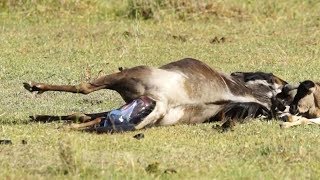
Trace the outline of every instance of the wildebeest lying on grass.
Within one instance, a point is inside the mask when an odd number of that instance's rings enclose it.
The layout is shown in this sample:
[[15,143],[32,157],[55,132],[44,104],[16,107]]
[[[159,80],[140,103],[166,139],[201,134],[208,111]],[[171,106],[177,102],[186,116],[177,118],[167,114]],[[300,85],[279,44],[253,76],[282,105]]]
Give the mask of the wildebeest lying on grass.
[[320,124],[320,83],[316,83],[312,81],[308,80],[302,82],[298,87],[297,93],[292,102],[290,106],[290,114],[286,115],[283,117],[287,122],[282,123],[281,125],[284,129],[285,128],[302,124]]
[[[140,129],[151,126],[170,125],[182,123],[188,124],[201,123],[210,121],[213,119],[223,121],[223,128],[227,128],[232,125],[234,121],[241,119],[263,115],[270,119],[273,117],[271,112],[272,102],[267,93],[259,88],[250,88],[246,86],[246,80],[241,80],[242,76],[235,74],[231,76],[217,71],[211,68],[201,61],[189,58],[186,58],[181,60],[169,63],[158,68],[143,66],[139,66],[122,70],[119,72],[101,77],[89,83],[82,83],[78,85],[52,85],[34,82],[24,83],[24,87],[31,92],[35,92],[42,93],[46,91],[58,91],[87,94],[98,90],[105,89],[114,90],[119,93],[126,103],[130,103],[142,97],[146,97],[155,103],[151,113],[140,119],[133,122],[126,122],[131,125],[129,128],[118,126],[113,126],[112,131],[120,131]],[[90,126],[89,130],[95,130],[99,132],[110,131],[110,129],[102,126],[97,127],[93,127],[94,124],[101,124],[101,118],[105,117],[107,113],[86,114],[63,116],[51,116],[41,115],[32,117],[34,121],[60,120],[73,120],[77,119],[87,124],[75,126],[76,127],[85,127]],[[284,86],[287,82],[278,80],[268,83]]]

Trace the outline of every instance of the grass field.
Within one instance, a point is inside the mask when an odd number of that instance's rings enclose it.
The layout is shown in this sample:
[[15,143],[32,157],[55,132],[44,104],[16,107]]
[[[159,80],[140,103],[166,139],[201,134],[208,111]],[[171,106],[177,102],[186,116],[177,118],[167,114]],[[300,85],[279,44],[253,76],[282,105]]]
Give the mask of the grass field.
[[[212,1],[172,0],[144,1],[140,0],[80,1],[73,0],[69,1],[38,0],[34,1],[0,0],[0,139],[12,139],[12,145],[0,145],[0,179],[79,179],[206,179],[320,179],[319,126],[302,126],[284,130],[279,128],[278,122],[253,120],[248,123],[236,126],[233,132],[222,133],[212,130],[212,124],[186,125],[153,128],[130,133],[97,135],[61,129],[62,123],[41,124],[28,122],[28,116],[35,114],[69,114],[75,112],[97,112],[104,111],[117,107],[123,103],[119,95],[110,91],[95,92],[86,96],[75,94],[48,92],[37,96],[24,90],[22,84],[31,80],[59,84],[75,84],[97,77],[100,71],[106,74],[117,71],[118,67],[130,67],[143,64],[153,66],[157,66],[186,57],[199,59],[226,73],[237,71],[261,71],[272,72],[290,82],[298,82],[307,79],[320,80],[320,3],[315,0],[304,1],[288,0],[272,0],[258,1],[242,0]],[[145,138],[138,141],[131,136],[144,132]]]

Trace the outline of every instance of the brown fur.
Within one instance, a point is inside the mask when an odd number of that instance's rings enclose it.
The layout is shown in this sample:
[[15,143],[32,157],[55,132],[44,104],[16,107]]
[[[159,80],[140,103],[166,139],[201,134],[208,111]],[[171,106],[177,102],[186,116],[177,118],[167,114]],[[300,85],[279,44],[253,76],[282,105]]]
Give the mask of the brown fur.
[[[201,123],[206,121],[218,114],[227,107],[229,115],[233,108],[243,111],[254,113],[259,109],[269,109],[271,105],[269,101],[266,101],[263,94],[258,92],[253,93],[251,89],[246,87],[243,83],[228,75],[219,72],[211,68],[203,62],[191,58],[187,58],[164,65],[159,68],[154,68],[145,66],[141,66],[125,69],[119,72],[101,77],[89,83],[82,83],[76,86],[70,85],[52,85],[32,82],[24,84],[24,87],[31,92],[60,91],[87,94],[102,89],[109,89],[117,91],[127,103],[141,96],[147,96],[157,102],[153,111],[141,122],[134,125],[135,129],[139,129],[155,125],[168,125],[182,123]],[[248,107],[256,110],[254,111],[248,111]],[[87,119],[94,119],[90,115]],[[99,118],[99,116],[94,116],[94,118]]]
[[290,106],[290,112],[291,114],[284,116],[285,121],[288,121],[281,124],[281,127],[286,128],[303,124],[320,124],[320,83],[315,83],[311,81],[308,80],[303,82],[299,85],[297,93],[293,101]]

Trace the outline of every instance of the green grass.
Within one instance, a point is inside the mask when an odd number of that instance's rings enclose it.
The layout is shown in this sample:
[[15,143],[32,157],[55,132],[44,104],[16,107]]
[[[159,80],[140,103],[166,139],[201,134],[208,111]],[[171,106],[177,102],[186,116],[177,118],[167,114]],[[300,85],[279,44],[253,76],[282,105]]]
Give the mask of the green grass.
[[[222,2],[200,1],[212,5],[208,12],[193,4],[191,0],[184,0],[186,5],[175,5],[163,0],[166,5],[148,4],[142,8],[151,8],[153,16],[146,18],[137,14],[133,18],[129,13],[134,7],[127,1],[112,1],[108,3],[101,1],[70,1],[64,4],[60,1],[28,1],[24,4],[6,4],[0,1],[0,91],[0,139],[12,139],[13,145],[0,145],[0,177],[15,179],[59,179],[91,178],[108,179],[252,179],[319,179],[319,126],[301,126],[286,130],[280,129],[278,123],[255,120],[235,127],[234,132],[220,133],[212,130],[212,124],[203,124],[191,126],[183,125],[153,128],[130,133],[97,135],[61,129],[62,123],[45,124],[29,123],[28,116],[34,114],[69,114],[75,112],[97,112],[104,111],[117,107],[123,103],[119,95],[110,91],[96,92],[86,95],[49,92],[39,95],[28,93],[21,85],[29,80],[59,84],[76,84],[89,78],[84,69],[90,69],[92,79],[101,71],[106,74],[116,71],[118,67],[130,67],[143,64],[153,66],[157,66],[186,57],[192,57],[203,61],[221,71],[228,73],[235,71],[261,71],[272,72],[290,82],[298,82],[306,79],[319,80],[320,18],[320,4],[316,1],[231,1]],[[145,139],[137,140],[131,137],[138,133],[145,133]],[[159,163],[152,171],[147,171],[148,165]],[[177,173],[163,173],[167,169],[175,169]],[[226,38],[225,42],[212,41],[216,39]],[[28,144],[22,144],[21,140],[26,140]],[[138,4],[142,1],[129,1]]]

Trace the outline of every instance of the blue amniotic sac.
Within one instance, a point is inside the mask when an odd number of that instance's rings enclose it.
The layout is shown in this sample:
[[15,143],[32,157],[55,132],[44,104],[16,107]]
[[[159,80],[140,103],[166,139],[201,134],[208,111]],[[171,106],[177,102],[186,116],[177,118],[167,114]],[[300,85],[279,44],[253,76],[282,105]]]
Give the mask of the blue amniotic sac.
[[100,127],[107,127],[121,125],[135,125],[141,122],[145,117],[151,113],[154,108],[156,103],[151,99],[145,96],[139,97],[141,98],[136,99],[129,103],[117,109],[110,111],[100,123]]

